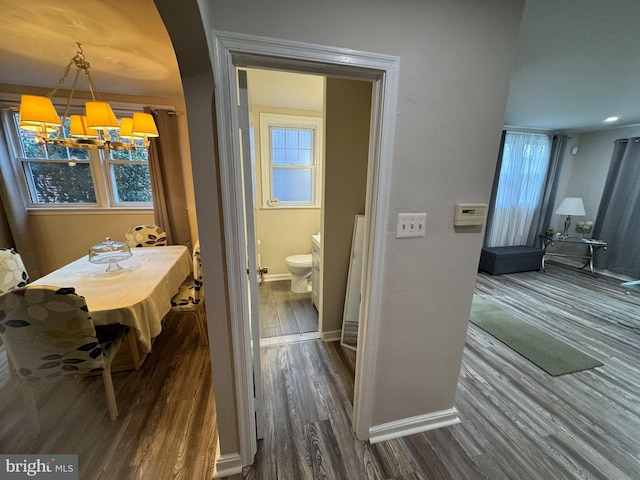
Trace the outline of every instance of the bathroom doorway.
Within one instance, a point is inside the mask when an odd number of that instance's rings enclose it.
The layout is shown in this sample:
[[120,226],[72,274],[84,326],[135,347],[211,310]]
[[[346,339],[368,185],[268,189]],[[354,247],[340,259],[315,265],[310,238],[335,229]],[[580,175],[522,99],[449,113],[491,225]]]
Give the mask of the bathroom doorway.
[[[347,57],[342,49],[328,46],[303,44],[275,39],[269,39],[227,32],[214,32],[214,79],[216,86],[217,137],[219,141],[219,159],[224,225],[224,236],[229,290],[235,293],[230,296],[231,330],[237,396],[241,459],[249,464],[256,451],[256,419],[260,417],[260,397],[256,387],[256,379],[261,371],[259,339],[259,329],[249,301],[256,289],[250,291],[247,279],[255,276],[256,270],[247,267],[247,261],[252,262],[250,252],[257,252],[252,231],[247,233],[247,199],[245,185],[251,185],[251,177],[247,179],[242,170],[242,153],[250,150],[239,143],[240,110],[238,106],[238,76],[235,67],[255,67],[327,75],[327,79],[339,81],[349,79],[368,84],[371,90],[366,100],[371,112],[364,130],[369,138],[366,183],[366,236],[362,278],[361,321],[356,362],[353,419],[353,427],[358,439],[368,439],[372,415],[370,399],[373,395],[372,368],[376,364],[377,340],[381,315],[382,281],[383,255],[386,237],[393,146],[398,89],[399,57],[375,53],[350,50]],[[330,120],[328,113],[325,123],[347,138],[352,130],[350,117],[349,95],[335,105],[343,111]],[[324,325],[327,319],[321,308],[319,327],[324,339],[334,325]],[[349,153],[332,155],[326,157],[335,157],[337,166],[349,166]],[[327,233],[327,226],[323,224],[323,252],[332,252]],[[335,228],[336,232],[352,231],[353,218],[351,214],[347,228]],[[325,257],[323,287],[327,288],[327,262]],[[337,341],[340,337],[340,328],[334,329]]]
[[[324,88],[325,80],[323,76],[261,69],[246,68],[247,79],[251,141],[252,189],[254,193],[254,226],[257,253],[260,344],[265,345],[305,339],[319,338],[319,313],[316,305],[312,304],[311,259],[312,235],[319,237],[322,226],[322,185],[324,133]],[[296,271],[295,285],[292,290],[291,268]],[[294,259],[297,265],[289,266]]]
[[[341,336],[354,216],[365,214],[371,116],[372,82],[271,70],[243,68],[247,73],[251,141],[252,187],[255,202],[254,225],[260,285],[259,294],[260,345],[321,338],[325,341],[339,341]],[[277,150],[295,158],[284,167],[302,179],[299,184],[285,184],[287,192],[279,192],[275,181],[284,159],[273,159]],[[304,263],[303,267],[289,265],[292,258]],[[287,135],[286,142],[279,143],[278,134]],[[303,172],[298,172],[290,163],[302,165]],[[311,153],[304,151],[316,142],[316,147]],[[304,141],[303,134],[308,131],[310,141]],[[301,288],[300,275],[303,282],[309,289]],[[294,148],[294,152],[286,151],[285,146]],[[330,247],[325,249],[325,237]]]

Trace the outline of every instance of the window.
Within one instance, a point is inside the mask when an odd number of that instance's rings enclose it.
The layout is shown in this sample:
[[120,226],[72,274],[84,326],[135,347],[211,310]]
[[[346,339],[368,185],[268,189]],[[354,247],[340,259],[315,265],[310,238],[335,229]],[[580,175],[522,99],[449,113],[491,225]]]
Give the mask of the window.
[[513,132],[506,132],[495,200],[492,212],[492,220],[488,227],[487,246],[503,246],[528,244],[528,240],[536,211],[540,206],[549,164],[551,147],[551,138],[547,135]]
[[[42,148],[37,142],[34,132],[26,131],[18,127],[18,113],[12,116],[13,122],[7,127],[15,132],[13,148],[18,171],[23,173],[23,187],[28,208],[108,208],[113,207],[146,208],[152,207],[152,196],[148,160],[148,151],[142,144],[134,151],[114,151],[91,149],[74,149],[58,146],[49,146]],[[68,118],[63,128],[68,131]]]
[[322,118],[265,113],[260,113],[260,120],[262,167],[262,189],[263,207],[272,208],[320,208],[320,199],[321,171],[320,167],[321,153]]

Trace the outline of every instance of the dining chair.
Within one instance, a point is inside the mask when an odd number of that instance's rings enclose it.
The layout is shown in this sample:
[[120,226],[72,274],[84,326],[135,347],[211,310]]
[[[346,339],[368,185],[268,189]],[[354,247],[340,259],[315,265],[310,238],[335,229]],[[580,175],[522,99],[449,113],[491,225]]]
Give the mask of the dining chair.
[[13,289],[0,295],[0,337],[4,343],[11,366],[21,385],[29,424],[34,435],[40,431],[33,385],[38,382],[62,380],[101,371],[105,390],[109,416],[112,421],[117,418],[118,410],[111,375],[111,364],[130,327],[117,324],[102,326],[94,326],[84,297],[76,294],[74,288],[62,288],[54,286],[28,286]]
[[14,288],[25,286],[29,281],[29,277],[21,257],[13,248],[0,248],[0,294]]
[[168,245],[166,233],[163,229],[155,225],[139,225],[129,229],[125,234],[125,237],[127,245],[132,248],[137,247],[149,247],[164,246]]
[[177,294],[171,300],[171,313],[187,313],[195,316],[197,326],[202,345],[208,345],[208,338],[206,328],[206,315],[204,303],[204,293],[200,245],[199,240],[195,242],[192,255],[193,263],[193,275],[182,284]]

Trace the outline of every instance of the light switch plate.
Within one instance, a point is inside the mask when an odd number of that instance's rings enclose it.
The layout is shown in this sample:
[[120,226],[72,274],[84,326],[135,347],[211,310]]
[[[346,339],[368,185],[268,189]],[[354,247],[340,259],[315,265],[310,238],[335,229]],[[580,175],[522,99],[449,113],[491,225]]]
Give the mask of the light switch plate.
[[399,213],[398,217],[396,234],[396,238],[417,238],[425,236],[426,219],[427,213]]

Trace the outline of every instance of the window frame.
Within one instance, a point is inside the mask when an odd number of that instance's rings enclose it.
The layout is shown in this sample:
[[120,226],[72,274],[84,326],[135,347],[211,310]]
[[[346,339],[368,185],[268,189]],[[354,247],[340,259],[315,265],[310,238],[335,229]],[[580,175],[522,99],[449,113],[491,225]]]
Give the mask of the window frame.
[[[262,196],[260,208],[267,209],[314,209],[321,208],[321,194],[323,163],[323,127],[324,121],[321,116],[300,115],[264,112],[260,112],[260,140],[261,162],[261,188]],[[268,202],[272,197],[271,193],[273,189],[272,160],[271,156],[272,150],[272,140],[271,131],[273,127],[277,128],[300,129],[308,129],[313,131],[312,150],[312,165],[299,168],[311,168],[312,174],[312,183],[311,202],[307,203],[289,202],[281,202],[275,205]]]
[[[22,146],[17,116],[17,109],[11,109],[10,118],[5,117],[3,128],[7,137],[10,155],[15,169],[16,179],[19,185],[25,207],[30,211],[41,211],[52,210],[63,211],[80,210],[84,211],[91,210],[95,211],[108,210],[146,211],[153,210],[153,202],[126,202],[116,201],[115,181],[113,177],[111,166],[115,164],[148,164],[148,160],[126,160],[112,159],[110,150],[86,149],[89,158],[74,160],[79,163],[88,163],[93,183],[96,203],[38,203],[33,201],[32,196],[31,181],[27,172],[29,163],[67,162],[71,159],[60,159],[30,158],[23,155]],[[142,108],[113,109],[118,118],[131,115],[133,111],[142,111]],[[80,109],[71,107],[70,113],[81,113]]]

